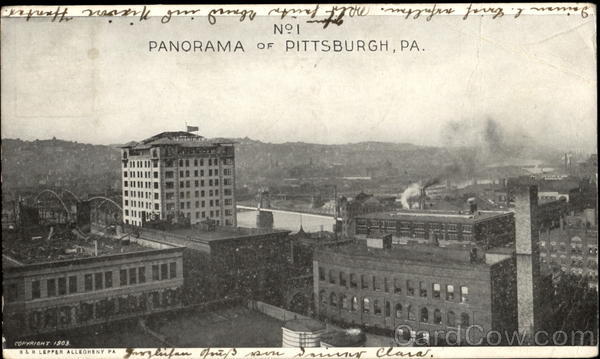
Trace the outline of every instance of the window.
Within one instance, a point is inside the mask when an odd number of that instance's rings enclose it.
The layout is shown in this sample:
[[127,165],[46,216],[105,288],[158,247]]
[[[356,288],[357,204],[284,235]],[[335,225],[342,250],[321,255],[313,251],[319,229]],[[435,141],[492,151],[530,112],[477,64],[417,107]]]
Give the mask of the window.
[[440,298],[440,293],[441,289],[440,284],[436,283],[435,282],[432,286],[432,294],[433,298],[438,299]]
[[406,282],[407,288],[407,295],[412,296],[414,296],[415,289],[411,280],[407,280]]
[[389,287],[388,278],[386,277],[384,277],[384,290],[385,292],[389,292]]
[[146,279],[145,278],[145,267],[139,267],[138,270],[138,280],[140,284],[143,283],[145,283]]
[[357,288],[358,286],[357,281],[356,274],[352,273],[350,275],[350,287],[353,288]]
[[334,270],[330,270],[329,273],[329,282],[333,284],[335,284],[335,274]]
[[386,300],[384,310],[385,317],[390,317],[391,315],[391,304],[388,300],[387,302]]
[[337,297],[335,293],[331,293],[330,295],[330,299],[329,303],[331,307],[337,307]]
[[120,286],[126,286],[127,284],[127,270],[123,269],[121,270],[120,271]]
[[112,271],[108,271],[104,273],[104,280],[105,288],[112,288],[113,276],[113,275]]
[[408,320],[415,320],[415,316],[414,307],[411,305],[409,305],[407,309]]
[[402,316],[402,304],[398,303],[395,306],[395,317],[397,318],[401,318]]
[[468,300],[468,287],[464,286],[462,286],[460,287],[461,297],[461,301],[462,303],[466,303]]
[[84,277],[84,290],[87,291],[91,291],[93,288],[93,279],[92,274],[85,274]]
[[427,284],[424,282],[419,282],[420,292],[420,297],[427,297]]
[[65,295],[67,292],[67,279],[64,277],[58,279],[58,295]]
[[41,294],[40,286],[40,282],[39,280],[35,280],[33,281],[32,282],[32,299],[36,299],[40,298]]
[[176,263],[177,262],[171,262],[169,265],[169,278],[175,278],[177,276]]
[[456,325],[456,320],[455,313],[452,311],[448,311],[447,316],[447,325],[451,327],[455,327]]
[[401,284],[401,280],[396,278],[394,280],[394,293],[397,294],[401,294],[402,292]]
[[462,313],[461,316],[461,326],[465,327],[469,327],[470,323],[470,319],[468,314],[466,313]]
[[434,312],[433,316],[433,320],[434,324],[442,325],[442,317],[441,312],[439,309],[435,309]]
[[454,289],[453,285],[447,285],[446,288],[446,300],[454,300]]
[[375,276],[374,275],[372,280],[373,282],[373,290],[377,291],[381,291],[382,289],[382,279],[379,277]]
[[358,301],[357,297],[352,297],[351,304],[351,311],[355,312],[358,311]]
[[366,298],[366,296],[363,300],[363,306],[362,308],[363,312],[368,314],[370,311],[370,302],[369,298]]
[[103,273],[99,272],[94,274],[95,288],[95,290],[102,290],[103,288]]
[[70,276],[69,279],[69,293],[76,293],[77,291],[77,277],[75,276]]
[[167,279],[168,277],[168,266],[165,262],[164,264],[161,264],[161,280]]
[[424,306],[421,310],[420,315],[420,321],[423,323],[427,323],[428,321],[428,309],[425,307]]
[[349,310],[349,305],[348,298],[344,295],[342,295],[340,299],[341,307],[341,308],[345,310]]
[[362,276],[361,274],[361,288],[364,289],[368,289],[368,283],[367,276],[363,274]]
[[47,296],[50,297],[56,296],[56,280],[54,279],[48,279],[47,282]]
[[339,285],[345,287],[347,285],[346,274],[345,272],[341,271],[339,273]]
[[132,285],[137,283],[137,277],[136,268],[130,268],[129,271],[129,284]]
[[375,299],[373,303],[374,305],[374,314],[377,315],[381,315],[382,309],[381,311],[381,306],[379,300]]
[[323,289],[319,294],[319,302],[322,304],[327,304],[327,300],[326,293]]
[[325,273],[323,268],[321,267],[320,266],[318,270],[319,272],[319,278],[321,281],[325,281]]

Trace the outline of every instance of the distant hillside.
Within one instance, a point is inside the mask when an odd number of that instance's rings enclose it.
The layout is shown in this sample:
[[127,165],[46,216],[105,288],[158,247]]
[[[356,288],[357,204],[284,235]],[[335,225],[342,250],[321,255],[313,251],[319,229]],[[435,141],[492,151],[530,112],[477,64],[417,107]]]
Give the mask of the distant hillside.
[[1,145],[2,173],[2,191],[17,188],[56,187],[67,188],[78,194],[103,192],[107,190],[120,188],[120,150],[114,147],[99,145],[92,145],[55,139],[49,140],[23,141],[18,139],[2,139]]
[[[420,146],[404,143],[366,142],[338,145],[328,145],[293,142],[274,144],[244,138],[236,140],[237,186],[281,183],[284,178],[345,177],[358,177],[369,176],[399,183],[403,183],[435,177],[467,177],[481,174],[485,165],[474,148],[455,148],[448,150],[444,148]],[[120,151],[117,145],[93,145],[55,139],[49,140],[23,141],[18,139],[3,139],[1,144],[2,150],[2,190],[27,187],[60,187],[72,189],[76,193],[101,192],[120,189]]]

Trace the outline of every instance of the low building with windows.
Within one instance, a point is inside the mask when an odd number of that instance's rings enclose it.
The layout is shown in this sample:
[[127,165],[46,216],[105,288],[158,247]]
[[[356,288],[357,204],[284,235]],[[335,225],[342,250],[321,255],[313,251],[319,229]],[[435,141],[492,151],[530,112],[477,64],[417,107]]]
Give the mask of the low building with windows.
[[3,238],[3,252],[4,332],[14,338],[30,336],[135,317],[181,307],[181,288],[183,284],[183,248],[176,247],[140,239],[122,239],[93,235],[86,237],[68,232],[53,236],[51,231],[47,238],[36,236],[30,239]]
[[[503,254],[480,253],[475,256],[468,250],[442,248],[430,245],[415,245],[392,246],[389,240],[375,238],[365,242],[360,241],[343,247],[325,248],[314,255],[314,292],[317,312],[324,319],[343,324],[394,330],[403,324],[405,330],[430,332],[453,329],[460,331],[476,341],[489,330],[517,330],[517,309],[515,257],[510,250]],[[481,329],[468,330],[474,324]]]
[[393,244],[405,244],[412,241],[422,243],[434,243],[444,246],[456,244],[470,245],[474,243],[485,249],[506,246],[515,241],[514,223],[514,214],[506,211],[479,211],[474,207],[469,211],[464,212],[450,211],[442,211],[407,209],[361,215],[356,217],[355,238],[365,238],[374,233],[381,233],[392,234]]

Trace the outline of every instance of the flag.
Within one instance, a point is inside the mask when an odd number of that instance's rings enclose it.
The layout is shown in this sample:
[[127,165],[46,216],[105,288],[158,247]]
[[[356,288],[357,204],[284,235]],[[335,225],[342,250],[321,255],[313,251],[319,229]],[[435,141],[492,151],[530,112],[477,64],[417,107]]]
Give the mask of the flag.
[[195,132],[199,131],[199,127],[197,126],[187,126],[187,132]]

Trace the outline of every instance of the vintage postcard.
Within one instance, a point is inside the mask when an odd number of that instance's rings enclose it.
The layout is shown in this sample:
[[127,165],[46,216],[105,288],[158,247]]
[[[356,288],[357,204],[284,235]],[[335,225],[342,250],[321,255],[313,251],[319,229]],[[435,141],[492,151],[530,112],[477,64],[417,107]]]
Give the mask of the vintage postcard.
[[10,6],[1,8],[2,345],[4,358],[238,359],[243,358],[461,358],[592,357],[598,354],[598,211],[596,6],[586,3],[434,4],[401,4]]

